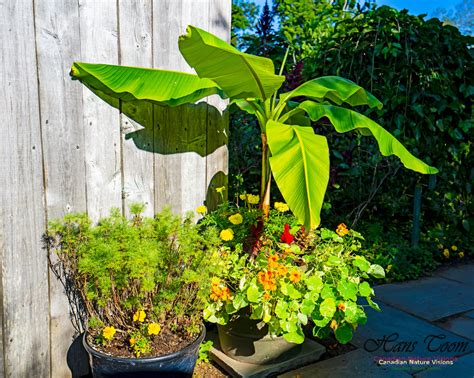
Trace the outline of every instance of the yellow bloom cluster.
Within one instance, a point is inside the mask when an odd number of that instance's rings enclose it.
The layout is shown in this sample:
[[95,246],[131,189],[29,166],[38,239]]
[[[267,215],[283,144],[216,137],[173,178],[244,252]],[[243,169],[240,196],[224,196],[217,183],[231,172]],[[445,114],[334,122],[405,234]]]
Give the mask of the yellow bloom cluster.
[[145,320],[146,316],[146,315],[145,311],[141,310],[137,310],[133,316],[133,321],[137,321],[142,322]]
[[161,330],[161,328],[159,324],[155,323],[150,323],[148,326],[148,335],[158,335]]
[[225,229],[220,232],[220,238],[225,241],[229,241],[233,239],[234,238],[234,234],[233,230],[229,228],[230,229]]
[[443,251],[443,254],[445,258],[449,258],[450,257],[450,253],[448,249],[446,247]]
[[203,205],[200,206],[196,208],[196,212],[203,215],[207,212],[207,207]]
[[237,225],[242,223],[243,222],[243,218],[241,214],[240,213],[236,213],[236,214],[229,216],[228,219],[232,224]]
[[247,202],[251,204],[258,204],[260,200],[259,196],[257,195],[248,194],[247,197]]
[[103,330],[102,334],[105,339],[110,340],[113,338],[116,332],[116,329],[113,327],[105,327]]
[[286,203],[280,202],[275,202],[274,205],[275,209],[280,212],[285,212],[289,211],[289,207]]
[[225,186],[220,187],[216,188],[216,192],[219,193],[223,193],[225,189]]

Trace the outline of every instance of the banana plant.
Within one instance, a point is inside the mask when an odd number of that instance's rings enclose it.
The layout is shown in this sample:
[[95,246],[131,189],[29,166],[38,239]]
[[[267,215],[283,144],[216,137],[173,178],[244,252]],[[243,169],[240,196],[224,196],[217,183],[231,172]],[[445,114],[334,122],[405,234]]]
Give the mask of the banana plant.
[[278,93],[285,79],[281,67],[279,75],[275,73],[274,64],[270,59],[243,53],[212,34],[193,26],[188,26],[187,33],[179,38],[179,48],[183,57],[197,74],[191,74],[166,70],[75,62],[72,67],[71,75],[110,103],[119,100],[123,102],[140,100],[172,107],[196,102],[208,96],[216,94],[257,118],[261,133],[262,145],[262,170],[260,188],[260,206],[267,215],[270,203],[270,184],[272,176],[294,215],[309,229],[320,225],[320,214],[329,179],[330,165],[328,144],[325,136],[316,134],[311,126],[311,121],[317,121],[326,117],[338,133],[357,131],[363,135],[374,136],[383,156],[396,155],[406,168],[424,174],[434,174],[438,171],[412,155],[398,140],[376,122],[349,107],[364,106],[381,109],[382,103],[366,90],[349,80],[334,76],[321,77],[306,82],[290,92]]

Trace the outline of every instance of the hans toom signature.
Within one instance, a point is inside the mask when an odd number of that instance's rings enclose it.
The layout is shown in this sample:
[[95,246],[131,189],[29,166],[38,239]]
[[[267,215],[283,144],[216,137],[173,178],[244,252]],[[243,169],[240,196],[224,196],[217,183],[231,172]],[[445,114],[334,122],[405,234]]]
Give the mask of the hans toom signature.
[[437,335],[433,334],[427,335],[422,342],[419,340],[400,340],[400,335],[397,333],[393,333],[389,335],[385,335],[381,338],[375,339],[367,339],[364,345],[364,349],[369,352],[402,353],[408,353],[424,351],[434,353],[454,353],[459,354],[465,352],[469,346],[469,341],[448,340],[446,335],[442,334]]

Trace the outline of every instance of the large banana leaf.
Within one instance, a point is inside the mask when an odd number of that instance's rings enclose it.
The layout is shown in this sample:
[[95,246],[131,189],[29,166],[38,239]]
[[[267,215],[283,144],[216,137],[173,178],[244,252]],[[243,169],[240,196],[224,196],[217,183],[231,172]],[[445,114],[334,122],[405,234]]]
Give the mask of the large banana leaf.
[[352,106],[367,105],[372,108],[382,108],[383,104],[370,93],[350,80],[335,76],[325,76],[306,82],[290,92],[285,93],[280,96],[283,101],[302,96],[321,102],[325,99],[328,99],[339,105],[343,103],[346,103]]
[[145,100],[162,105],[175,106],[195,102],[210,95],[219,94],[223,96],[222,92],[216,83],[208,79],[202,79],[195,75],[186,73],[155,69],[99,64],[94,64],[75,62],[71,68],[71,78],[79,80],[97,94],[101,94],[124,101]]
[[294,214],[308,229],[319,226],[320,221],[320,213],[329,179],[329,151],[327,141],[324,136],[314,134],[313,129],[309,127],[289,125],[273,121],[269,121],[266,126],[268,142],[271,151],[270,164],[274,178],[285,200]]
[[330,105],[326,105],[315,103],[311,101],[305,101],[299,106],[305,110],[314,122],[324,117],[328,118],[338,133],[343,133],[357,129],[363,131],[365,135],[372,134],[377,141],[379,148],[383,156],[395,155],[400,158],[403,165],[407,168],[420,173],[427,174],[434,174],[438,172],[436,168],[428,165],[414,156],[393,136],[387,131],[375,122],[364,115],[348,109]]
[[280,87],[284,80],[284,76],[275,75],[273,62],[269,59],[243,53],[239,51],[224,41],[209,33],[193,26],[188,26],[186,35],[181,36],[179,40],[179,47],[182,54],[190,66],[194,68],[200,77],[211,79],[218,84],[230,98],[256,98],[265,99],[269,97]]

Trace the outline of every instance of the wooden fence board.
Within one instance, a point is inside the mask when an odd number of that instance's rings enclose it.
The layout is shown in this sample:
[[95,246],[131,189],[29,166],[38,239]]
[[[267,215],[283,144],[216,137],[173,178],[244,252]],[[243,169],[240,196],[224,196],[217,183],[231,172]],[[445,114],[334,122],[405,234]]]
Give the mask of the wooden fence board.
[[[147,204],[145,215],[152,216],[154,212],[154,188],[153,153],[152,149],[153,143],[153,108],[152,104],[141,105],[139,118],[144,120],[142,126],[148,128],[149,133],[140,133],[150,137],[142,138],[129,138],[125,138],[126,134],[134,130],[133,123],[128,117],[121,115],[121,121],[123,156],[123,194],[125,211],[128,215],[128,208],[131,203],[138,202]],[[125,65],[143,67],[152,67],[153,62],[152,51],[152,0],[146,0],[132,1],[122,0],[119,3],[119,20],[120,64]],[[126,114],[128,109],[122,109]],[[129,106],[122,103],[122,107]]]
[[[74,0],[53,0],[45,2],[35,2],[36,38],[37,46],[40,104],[42,127],[43,155],[46,185],[45,190],[48,220],[59,218],[69,212],[86,211],[86,192],[84,156],[85,145],[82,123],[82,87],[76,82],[72,82],[69,77],[69,72],[72,62],[80,59],[80,31],[78,3]],[[69,305],[62,286],[50,271],[51,356],[51,375],[58,378],[71,376],[67,363],[67,354],[75,333],[69,317]]]
[[4,368],[6,377],[46,377],[50,375],[49,327],[48,270],[44,252],[41,247],[41,236],[44,230],[45,220],[41,135],[38,101],[37,75],[33,1],[0,1],[0,38],[2,38],[0,60],[1,73],[0,80],[0,106],[3,118],[1,125],[2,135],[0,142],[0,205],[3,215],[0,237],[3,241],[2,262],[3,312]]
[[[83,92],[83,106],[84,120],[87,202],[87,212],[94,219],[107,215],[112,207],[122,208],[121,140],[119,124],[119,114],[118,110],[110,106],[84,87]],[[81,44],[81,60],[87,62],[118,64],[118,39],[117,6],[115,1],[80,0],[79,14],[80,18]]]

